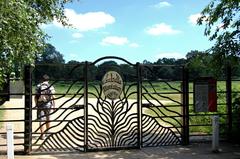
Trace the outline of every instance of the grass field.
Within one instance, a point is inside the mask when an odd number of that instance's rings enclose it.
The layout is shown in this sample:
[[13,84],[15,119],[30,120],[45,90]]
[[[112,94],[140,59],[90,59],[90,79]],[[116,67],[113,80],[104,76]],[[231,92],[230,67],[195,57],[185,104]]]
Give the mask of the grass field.
[[[153,92],[153,86],[157,92],[177,92],[168,86],[170,85],[172,87],[176,89],[181,90],[181,82],[168,82],[169,85],[165,84],[167,83],[161,82],[152,82],[151,85],[149,83],[145,82],[143,82],[142,85],[146,88],[147,88],[149,92]],[[70,91],[67,93],[76,93],[82,86],[83,88],[83,83],[79,82],[73,83],[59,82],[52,85],[55,87],[57,93],[66,93],[68,89]],[[101,83],[93,82],[89,82],[88,88],[89,92],[95,91],[93,86],[96,86],[97,89],[99,89]],[[217,82],[217,90],[219,91],[223,91],[226,89],[226,85],[225,81],[219,81],[221,82]],[[232,90],[239,90],[240,92],[240,82],[236,81],[233,81],[232,84]],[[189,83],[189,92],[192,92],[193,90],[193,83]],[[137,89],[133,86],[130,91],[134,91]],[[133,83],[127,83],[124,85],[128,86]],[[82,93],[83,93],[83,89],[79,92]]]
[[[142,84],[143,88],[142,91],[144,95],[142,96],[142,100],[149,99],[164,101],[168,100],[167,106],[176,105],[176,102],[172,102],[175,101],[181,103],[181,93],[178,92],[181,91],[181,82],[167,82],[169,83],[161,82],[154,82],[150,83],[144,82]],[[194,114],[197,116],[190,116],[189,123],[190,121],[190,125],[201,125],[211,124],[211,113],[195,113],[193,107],[193,83],[189,83],[189,105],[190,103],[189,110],[190,114]],[[71,96],[74,94],[84,94],[83,83],[78,82],[74,83],[59,82],[54,84],[55,89],[57,94],[68,94],[65,96]],[[218,81],[217,84],[218,97],[217,101],[219,105],[218,106],[218,113],[226,113],[226,93],[223,92],[226,90],[226,81]],[[177,115],[171,111],[175,111],[177,113],[182,113],[182,109],[179,107],[172,107],[167,109],[172,110],[170,111],[163,110],[160,111],[159,108],[146,109],[144,113],[154,116],[165,114],[172,116]],[[89,82],[88,89],[89,94],[88,95],[89,98],[95,98],[99,96],[93,96],[99,93],[100,86],[101,82]],[[195,132],[210,133],[212,128],[208,126],[194,126],[190,128],[190,132]],[[137,86],[132,83],[125,83],[125,91],[128,96],[131,92],[137,92]],[[234,81],[232,83],[232,91],[240,91],[240,82]],[[226,116],[220,116],[220,123],[226,123]],[[129,99],[137,99],[137,94],[135,93],[131,95],[130,94]],[[233,93],[233,98],[239,97],[240,95],[239,93]],[[162,93],[160,95],[155,93]],[[103,93],[101,96],[103,97]],[[174,123],[175,121],[171,121]]]

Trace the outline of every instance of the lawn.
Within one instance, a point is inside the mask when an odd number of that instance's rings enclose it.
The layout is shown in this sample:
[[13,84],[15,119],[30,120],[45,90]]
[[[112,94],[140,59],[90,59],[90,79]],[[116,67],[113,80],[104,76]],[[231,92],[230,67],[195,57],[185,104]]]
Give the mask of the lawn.
[[[167,95],[173,99],[179,100],[179,94],[175,94],[177,93],[177,91],[170,88],[169,87],[166,83],[161,82],[153,82],[151,86],[149,83],[144,82],[143,85],[145,89],[142,89],[143,94],[147,89],[147,92],[152,93],[157,92],[166,93],[170,93]],[[84,93],[83,84],[82,82],[71,83],[67,82],[56,82],[58,83],[54,83],[53,85],[55,88],[57,94],[63,94],[70,95],[80,93]],[[90,98],[93,97],[91,94],[97,94],[98,91],[101,83],[97,82],[89,82],[88,88],[88,92],[92,92],[90,94]],[[125,83],[125,87],[124,88],[127,95],[132,92],[136,92],[137,90],[137,88],[136,83]],[[170,82],[170,85],[175,88],[180,90],[180,82]],[[137,98],[136,94],[130,96],[130,99],[135,99]],[[165,97],[163,97],[153,95],[157,98],[161,100]],[[32,88],[35,89],[35,88],[36,87]]]
[[[170,116],[176,116],[176,112],[182,114],[181,106],[172,106],[175,105],[179,105],[181,102],[181,82],[154,82],[150,83],[146,82],[142,82],[142,92],[143,94],[142,99],[144,100],[148,99],[158,101],[158,100],[163,101],[169,101],[163,105],[168,106],[167,109],[160,109],[161,105],[155,105],[158,107],[152,107],[149,109],[144,108],[143,113],[153,116],[158,116],[158,115],[162,116],[164,114]],[[193,109],[193,83],[189,83],[189,105],[190,103],[189,110],[190,114],[195,115],[190,117],[189,121],[191,125],[202,125],[211,124],[211,113],[195,113]],[[63,94],[68,94],[65,96],[71,96],[75,94],[83,94],[84,92],[83,83],[81,82],[70,83],[64,82],[59,82],[54,84],[55,90],[58,95]],[[219,105],[218,106],[218,113],[226,113],[226,93],[223,92],[226,90],[226,81],[218,81],[217,84],[218,97],[217,101]],[[98,92],[100,88],[100,82],[89,82],[88,89],[89,94],[88,95],[89,98],[94,98],[98,97]],[[211,126],[190,126],[190,132],[194,132],[211,133]],[[125,83],[125,91],[127,96],[132,92],[137,92],[137,85],[133,83]],[[233,91],[239,91],[240,87],[239,82],[233,80],[232,85]],[[226,116],[220,116],[220,123],[226,123]],[[137,94],[135,93],[131,95],[130,94],[129,99],[137,99]],[[172,123],[176,124],[178,123],[170,118],[169,119]],[[123,92],[121,96],[123,98]],[[236,93],[233,95],[236,96]],[[103,94],[100,95],[103,97]],[[179,118],[176,119],[179,120]]]
[[[159,100],[169,100],[169,97],[173,102],[168,104],[174,104],[174,101],[175,101],[180,102],[181,102],[181,93],[178,92],[181,91],[181,82],[167,82],[169,83],[161,82],[153,82],[151,83],[143,82],[142,85],[143,86],[142,91],[143,95],[142,98],[145,99],[149,99],[151,98]],[[83,83],[81,82],[69,83],[71,82],[59,82],[52,84],[55,88],[57,96],[62,94],[67,96],[71,96],[75,94],[83,94],[84,92]],[[224,81],[219,81],[221,82],[217,82],[218,99],[218,103],[226,103],[226,96],[224,92],[226,89],[226,85]],[[89,91],[88,97],[92,98],[96,98],[94,95],[98,94],[100,89],[100,84],[102,83],[93,82],[89,82],[88,89],[88,93]],[[126,95],[130,94],[132,92],[136,92],[137,90],[137,86],[132,83],[125,83],[125,89]],[[189,83],[189,101],[190,105],[193,104],[193,83]],[[240,82],[233,81],[232,84],[232,90],[235,91],[240,91]],[[135,93],[130,96],[129,95],[129,99],[135,99],[137,98],[137,94]],[[237,96],[236,92],[233,96]],[[123,98],[123,92],[122,94],[121,98],[122,96]],[[35,89],[35,87],[32,88]]]

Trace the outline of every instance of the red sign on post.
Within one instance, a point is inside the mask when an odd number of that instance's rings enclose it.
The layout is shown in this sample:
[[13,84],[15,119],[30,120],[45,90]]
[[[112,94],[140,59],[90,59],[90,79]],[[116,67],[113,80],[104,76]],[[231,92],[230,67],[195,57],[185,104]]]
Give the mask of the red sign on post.
[[195,112],[213,112],[217,111],[217,100],[216,85],[216,81],[214,78],[210,77],[203,77],[196,79],[194,82],[194,108]]

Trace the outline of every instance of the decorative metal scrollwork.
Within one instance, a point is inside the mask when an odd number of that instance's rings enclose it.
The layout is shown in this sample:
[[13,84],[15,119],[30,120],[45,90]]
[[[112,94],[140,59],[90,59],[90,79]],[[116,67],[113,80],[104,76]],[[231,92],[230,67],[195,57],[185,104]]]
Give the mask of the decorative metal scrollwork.
[[137,135],[138,129],[137,120],[138,122],[137,113],[137,104],[136,100],[130,98],[138,92],[130,92],[131,88],[137,87],[135,83],[128,86],[125,86],[123,90],[123,95],[120,99],[114,100],[110,100],[106,98],[102,98],[102,89],[101,85],[99,91],[95,84],[90,86],[95,89],[93,90],[95,91],[89,92],[89,95],[93,95],[97,100],[94,104],[89,102],[89,107],[88,112],[89,110],[88,121],[88,143],[89,149],[109,148],[126,147],[137,147]]
[[[142,143],[143,147],[153,146],[170,145],[182,144],[182,135],[181,128],[183,127],[182,122],[182,113],[181,115],[182,103],[178,100],[181,99],[181,91],[177,88],[173,87],[169,82],[163,80],[159,81],[155,76],[153,71],[151,77],[156,80],[146,80],[142,86],[142,98],[143,102],[142,107],[143,112],[142,117]],[[169,92],[163,92],[162,87],[160,87],[164,85]],[[168,95],[172,93],[179,98],[175,99]],[[148,71],[152,71],[151,68],[147,68]],[[170,103],[172,104],[165,104]]]

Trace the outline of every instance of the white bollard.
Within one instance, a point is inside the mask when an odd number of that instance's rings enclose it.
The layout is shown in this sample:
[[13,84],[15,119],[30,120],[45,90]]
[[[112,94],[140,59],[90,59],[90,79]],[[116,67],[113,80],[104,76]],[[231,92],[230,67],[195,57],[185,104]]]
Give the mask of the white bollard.
[[215,116],[213,116],[212,119],[212,151],[215,152],[219,152],[219,116],[217,115]]
[[7,153],[8,159],[14,159],[14,143],[13,130],[13,126],[12,124],[8,124],[6,125],[7,135]]

